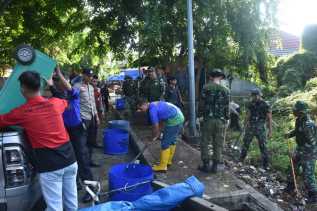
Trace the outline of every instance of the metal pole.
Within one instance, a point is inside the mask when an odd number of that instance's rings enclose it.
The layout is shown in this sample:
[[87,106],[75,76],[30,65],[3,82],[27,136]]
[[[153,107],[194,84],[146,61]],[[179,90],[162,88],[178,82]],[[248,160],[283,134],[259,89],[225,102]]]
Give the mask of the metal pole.
[[194,65],[193,44],[193,27],[192,6],[192,0],[187,0],[187,16],[188,36],[188,60],[189,86],[189,101],[190,115],[189,124],[190,134],[191,136],[195,136],[197,135],[196,124],[196,119],[195,102],[196,104],[195,95],[195,84]]

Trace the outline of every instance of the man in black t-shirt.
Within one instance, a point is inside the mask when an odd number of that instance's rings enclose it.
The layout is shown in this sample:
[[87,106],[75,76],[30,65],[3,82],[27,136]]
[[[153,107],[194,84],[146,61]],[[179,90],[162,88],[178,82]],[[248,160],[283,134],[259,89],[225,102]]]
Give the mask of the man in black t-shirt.
[[[246,119],[245,131],[245,135],[243,141],[243,145],[240,156],[240,161],[243,162],[247,155],[248,150],[251,142],[252,142],[254,135],[258,139],[259,147],[261,152],[262,158],[262,164],[264,169],[268,168],[269,161],[267,147],[266,148],[267,136],[269,139],[272,135],[272,115],[270,107],[266,102],[262,99],[260,90],[255,89],[251,91],[252,100],[248,106],[248,111]],[[267,128],[266,128],[265,124],[267,123]],[[268,135],[266,129],[268,128]]]

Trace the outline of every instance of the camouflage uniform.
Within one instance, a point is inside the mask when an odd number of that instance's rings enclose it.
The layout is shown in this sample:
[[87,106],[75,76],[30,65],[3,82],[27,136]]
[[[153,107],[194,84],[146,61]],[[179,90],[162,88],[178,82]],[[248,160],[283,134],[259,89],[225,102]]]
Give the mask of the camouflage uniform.
[[203,87],[202,94],[203,103],[201,109],[202,109],[204,121],[202,127],[201,155],[201,158],[204,163],[208,162],[212,159],[216,163],[222,162],[222,154],[224,145],[226,126],[227,128],[227,121],[230,118],[229,113],[229,90],[225,87],[216,83],[210,82]]
[[163,80],[157,79],[151,79],[146,77],[142,82],[141,85],[141,93],[142,97],[146,98],[149,102],[159,101],[164,93],[165,89],[165,84]]
[[265,124],[267,119],[267,114],[271,112],[270,106],[263,100],[262,99],[260,100],[253,101],[249,104],[248,108],[249,114],[250,115],[245,130],[245,135],[243,140],[243,144],[240,157],[240,161],[244,160],[247,154],[250,145],[254,137],[256,137],[257,138],[262,157],[263,166],[266,167],[268,166],[268,151],[266,146],[267,138],[266,132],[266,128]]
[[137,90],[137,83],[131,79],[129,78],[124,81],[122,86],[123,92],[123,93],[131,111],[135,111],[136,110],[136,106]]
[[[317,129],[315,123],[311,119],[309,115],[305,113],[303,116],[297,118],[294,130],[288,134],[288,138],[295,137],[296,139],[297,147],[295,153],[292,158],[293,159],[294,167],[297,173],[299,172],[299,169],[301,166],[305,188],[307,189],[309,197],[317,199],[317,187],[315,177],[315,164],[317,156]],[[290,186],[294,186],[293,181],[292,174],[290,174],[288,179]],[[291,169],[288,170],[291,172]]]
[[142,80],[140,82],[139,93],[140,97],[146,98],[147,99],[148,94],[149,96],[149,91],[148,89],[149,83],[151,79],[147,76]]

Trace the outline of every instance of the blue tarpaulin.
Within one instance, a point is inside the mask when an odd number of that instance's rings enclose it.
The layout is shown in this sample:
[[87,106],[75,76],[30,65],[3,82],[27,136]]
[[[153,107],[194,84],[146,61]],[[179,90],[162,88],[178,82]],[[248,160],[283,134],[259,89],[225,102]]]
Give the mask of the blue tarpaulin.
[[159,190],[149,195],[144,196],[141,198],[133,202],[126,202],[122,201],[116,202],[110,202],[98,205],[93,207],[80,209],[80,211],[168,211],[174,208],[181,203],[186,199],[193,196],[202,197],[204,190],[204,186],[196,177],[192,176],[187,179],[182,183],[179,183]]
[[107,81],[123,81],[124,79],[124,74],[120,73],[119,75],[113,75],[108,77]]
[[120,70],[122,71],[118,74],[114,75],[108,77],[107,81],[123,81],[125,76],[129,76],[132,77],[133,80],[135,80],[139,77],[142,77],[143,75],[142,71],[141,73],[137,68],[134,68],[130,69],[126,69]]

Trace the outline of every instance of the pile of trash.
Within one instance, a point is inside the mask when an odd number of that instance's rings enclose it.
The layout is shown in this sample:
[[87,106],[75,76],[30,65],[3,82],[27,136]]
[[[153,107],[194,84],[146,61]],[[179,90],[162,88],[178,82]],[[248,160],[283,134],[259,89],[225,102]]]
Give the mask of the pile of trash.
[[258,168],[252,165],[243,164],[235,161],[225,160],[226,167],[238,178],[242,180],[249,185],[256,189],[267,197],[271,200],[279,204],[283,209],[288,210],[302,210],[301,208],[305,204],[298,205],[298,203],[294,201],[294,197],[288,194],[283,191],[286,186],[286,178],[281,173],[271,170],[265,170],[261,168]]
[[251,165],[244,165],[241,163],[236,163],[232,161],[226,161],[226,165],[234,172],[235,176],[239,177],[241,179],[252,186],[252,187],[257,189],[261,189],[263,194],[272,199],[276,199],[278,201],[283,201],[281,195],[283,194],[283,190],[286,186],[285,182],[282,180],[284,180],[280,174],[275,172],[267,171],[261,168],[256,168],[255,166]]

